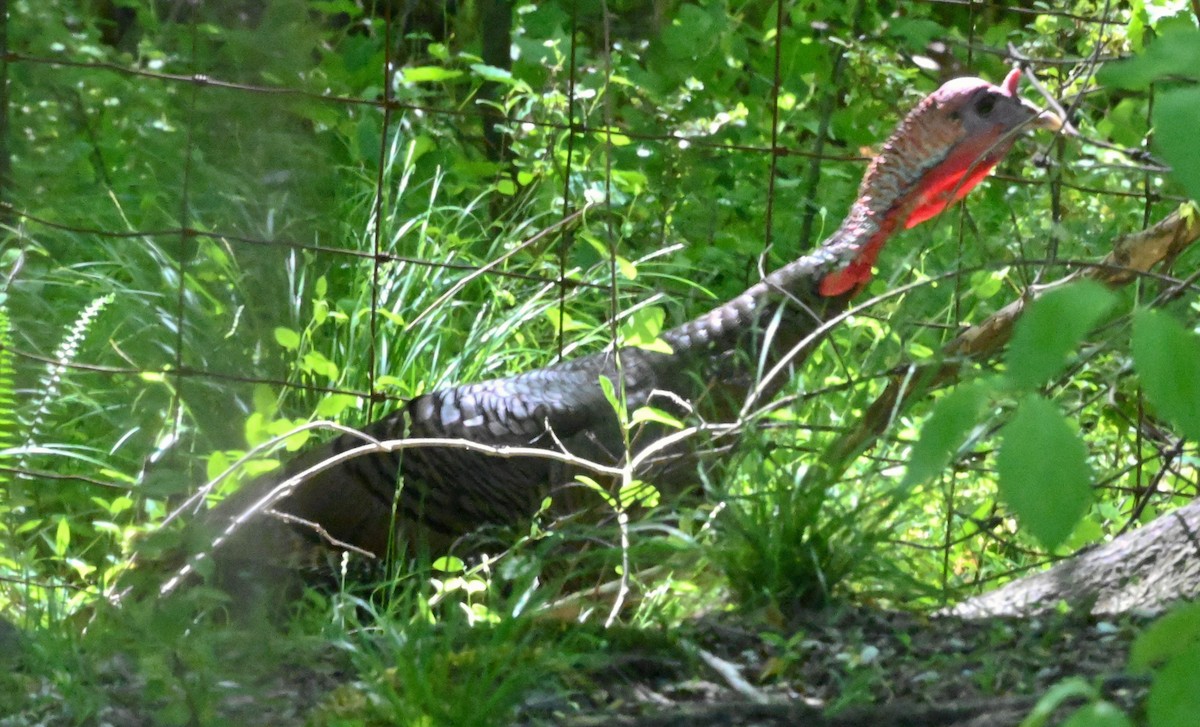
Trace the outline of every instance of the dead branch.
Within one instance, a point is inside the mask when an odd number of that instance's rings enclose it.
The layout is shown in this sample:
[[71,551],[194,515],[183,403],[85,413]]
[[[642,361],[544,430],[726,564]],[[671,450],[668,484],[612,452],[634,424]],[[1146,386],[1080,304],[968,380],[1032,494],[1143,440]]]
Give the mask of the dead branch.
[[1155,265],[1174,258],[1200,238],[1200,224],[1192,207],[1182,207],[1146,230],[1117,237],[1112,252],[1097,264],[1077,271],[1053,283],[1029,289],[1026,295],[1012,302],[982,322],[961,333],[944,347],[942,358],[935,363],[911,366],[893,377],[888,386],[867,409],[855,428],[847,432],[831,447],[826,473],[840,473],[854,457],[871,447],[887,430],[898,413],[907,407],[916,395],[924,395],[953,381],[965,362],[982,360],[998,351],[1008,342],[1015,324],[1029,304],[1048,291],[1084,278],[1098,281],[1112,287],[1123,286],[1148,273]]

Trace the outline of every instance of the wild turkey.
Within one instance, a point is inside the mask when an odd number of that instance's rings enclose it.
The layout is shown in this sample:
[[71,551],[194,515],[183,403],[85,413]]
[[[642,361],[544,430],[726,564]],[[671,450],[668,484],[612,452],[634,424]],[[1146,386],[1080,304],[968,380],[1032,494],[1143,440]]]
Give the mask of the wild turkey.
[[[344,434],[248,485],[203,517],[213,534],[210,545],[222,560],[281,562],[302,549],[352,549],[384,557],[399,543],[445,551],[460,537],[486,525],[518,523],[532,516],[549,494],[559,508],[583,507],[571,486],[579,469],[565,461],[532,456],[506,456],[450,445],[379,451],[365,443],[413,438],[451,438],[497,447],[531,447],[609,464],[630,461],[618,419],[600,384],[601,376],[622,384],[628,412],[648,404],[687,415],[687,409],[709,421],[729,421],[752,397],[761,403],[780,387],[783,375],[762,382],[761,374],[782,363],[799,361],[822,335],[821,324],[842,310],[871,277],[871,268],[884,242],[895,232],[935,216],[978,184],[1013,144],[1019,132],[1028,126],[1058,129],[1060,120],[1017,97],[1019,71],[1013,70],[999,87],[973,77],[951,80],[929,95],[906,117],[869,166],[855,202],[838,230],[817,250],[786,265],[725,304],[662,335],[671,354],[635,348],[601,352],[507,378],[462,385],[420,396],[357,433]],[[298,479],[309,467],[358,449],[369,451]],[[680,449],[668,449],[647,478],[657,483]],[[631,447],[634,457],[662,435],[662,430],[639,433]]]

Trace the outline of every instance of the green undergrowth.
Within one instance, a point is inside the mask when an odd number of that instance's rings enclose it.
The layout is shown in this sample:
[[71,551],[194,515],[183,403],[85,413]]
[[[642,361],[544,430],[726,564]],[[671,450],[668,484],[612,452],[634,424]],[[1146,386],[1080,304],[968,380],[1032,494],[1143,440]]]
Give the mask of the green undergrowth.
[[[453,3],[389,29],[370,3],[279,0],[245,12],[199,7],[165,17],[161,3],[53,1],[12,7],[9,46],[28,56],[9,60],[13,167],[0,258],[0,614],[22,632],[21,667],[0,672],[0,710],[51,723],[120,723],[123,709],[157,724],[216,724],[262,713],[299,724],[502,724],[522,709],[548,714],[640,639],[676,657],[675,630],[717,613],[777,627],[810,610],[855,602],[927,613],[1153,518],[1194,495],[1199,305],[1190,283],[1196,252],[1113,294],[1080,287],[1042,297],[1007,351],[974,362],[941,358],[952,337],[1044,284],[1104,258],[1116,238],[1175,211],[1196,180],[1166,176],[1145,149],[1185,167],[1194,72],[1191,16],[1137,2],[1101,19],[1092,3],[1043,14],[931,3],[891,6],[785,3],[783,8],[757,1],[514,3],[511,70],[483,64],[482,2]],[[904,111],[941,81],[928,56],[932,39],[950,50],[945,65],[998,80],[1010,44],[1032,59],[1041,82],[1070,103],[1081,138],[1024,138],[988,182],[952,210],[889,243],[857,308],[794,374],[777,407],[748,421],[736,456],[699,470],[691,499],[638,502],[629,491],[596,495],[604,526],[536,522],[489,551],[491,557],[311,593],[260,623],[202,587],[163,602],[105,605],[131,576],[154,580],[147,541],[172,544],[193,514],[166,520],[182,501],[252,451],[257,454],[215,488],[205,505],[327,435],[316,430],[255,450],[313,420],[360,426],[423,391],[533,369],[622,340],[652,345],[658,331],[704,312],[834,231],[870,156]],[[489,104],[510,117],[505,158],[485,152],[478,111]],[[1084,63],[1100,47],[1140,58],[1094,79]],[[803,660],[804,633],[778,634],[780,669]],[[133,11],[136,32],[118,43],[108,5]],[[916,395],[885,407],[891,386]],[[395,73],[384,93],[385,50]],[[578,625],[545,624],[547,612]]]

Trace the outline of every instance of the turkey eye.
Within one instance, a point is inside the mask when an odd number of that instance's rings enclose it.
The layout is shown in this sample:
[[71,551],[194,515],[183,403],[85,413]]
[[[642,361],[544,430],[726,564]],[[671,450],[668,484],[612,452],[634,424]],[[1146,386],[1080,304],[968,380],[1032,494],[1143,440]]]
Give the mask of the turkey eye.
[[996,101],[994,97],[989,94],[980,99],[976,104],[975,108],[978,113],[983,116],[987,116],[994,109]]

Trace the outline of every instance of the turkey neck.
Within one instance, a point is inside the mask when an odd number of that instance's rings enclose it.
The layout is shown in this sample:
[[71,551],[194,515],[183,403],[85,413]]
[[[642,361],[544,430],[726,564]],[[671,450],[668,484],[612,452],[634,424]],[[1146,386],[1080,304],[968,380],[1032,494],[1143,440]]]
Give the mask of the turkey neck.
[[[675,353],[655,362],[660,370],[668,366],[685,368],[711,360],[717,368],[703,372],[708,386],[722,389],[726,397],[744,398],[758,383],[750,373],[756,370],[766,372],[786,358],[790,366],[802,362],[824,336],[820,329],[827,321],[847,309],[852,298],[869,281],[870,267],[883,244],[898,227],[904,194],[888,200],[871,192],[879,182],[879,159],[872,166],[859,197],[837,230],[816,250],[781,267],[734,298],[699,317],[664,333],[662,337]],[[832,295],[822,294],[823,281],[849,273],[859,276],[850,288]],[[777,374],[759,386],[758,402],[769,400],[791,377]]]

